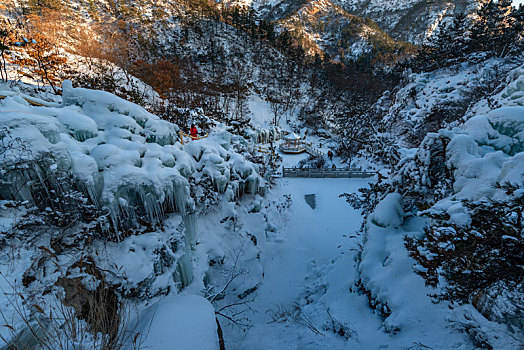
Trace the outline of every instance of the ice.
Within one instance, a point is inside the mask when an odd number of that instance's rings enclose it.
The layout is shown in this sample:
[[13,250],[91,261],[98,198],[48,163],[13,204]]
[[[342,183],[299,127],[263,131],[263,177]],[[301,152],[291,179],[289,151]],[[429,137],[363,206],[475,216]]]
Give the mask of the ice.
[[98,128],[96,123],[92,119],[85,115],[81,113],[76,112],[71,109],[63,111],[59,111],[57,118],[58,121],[67,127],[72,137],[81,142],[98,135]]
[[175,143],[178,139],[178,135],[179,129],[173,124],[163,120],[148,119],[145,125],[146,141],[152,143],[156,143],[162,146],[171,145]]
[[[191,193],[204,191],[198,186],[210,186],[206,179],[211,178],[212,186],[206,190],[223,193],[219,200],[234,202],[248,192],[254,197],[263,192],[265,184],[258,174],[258,168],[232,149],[232,136],[221,126],[211,132],[208,138],[182,145],[178,140],[179,127],[160,119],[138,106],[105,92],[73,88],[67,80],[64,84],[63,104],[46,107],[32,107],[25,100],[13,95],[0,101],[0,128],[8,127],[10,139],[19,139],[22,146],[3,154],[0,160],[2,175],[0,186],[0,199],[14,199],[51,207],[50,203],[36,202],[35,190],[60,194],[73,188],[84,194],[106,219],[103,228],[108,236],[118,242],[108,242],[111,251],[120,254],[97,257],[97,264],[112,269],[115,260],[129,276],[127,283],[141,296],[154,296],[170,289],[180,291],[192,284],[195,278],[194,263],[198,238],[197,207]],[[143,232],[142,227],[152,231],[136,236],[127,237],[130,232]],[[156,233],[161,227],[162,235]]]
[[[30,179],[36,179],[42,184],[46,169],[40,169],[37,160],[45,158],[61,171],[71,174],[80,189],[103,211],[108,212],[113,231],[124,230],[146,224],[156,226],[167,213],[175,212],[184,216],[193,213],[195,204],[190,194],[188,179],[195,178],[198,182],[204,176],[209,176],[217,193],[226,193],[227,200],[233,200],[245,193],[257,194],[260,182],[255,166],[239,155],[230,150],[231,136],[222,125],[205,140],[195,141],[184,147],[178,142],[178,127],[153,115],[141,107],[106,92],[77,88],[73,88],[69,81],[65,81],[63,87],[63,105],[50,107],[32,107],[24,100],[16,96],[8,97],[0,102],[0,125],[10,128],[13,138],[19,137],[30,151],[17,157],[37,162],[26,170],[17,169],[5,176],[11,180],[3,184],[10,199],[16,193],[17,199],[32,200],[31,189],[24,184]],[[187,219],[189,240],[193,242],[197,236],[194,221]],[[13,158],[1,160],[5,163],[14,162]]]
[[197,223],[196,216],[194,215],[186,215],[183,217],[183,221],[185,226],[185,230],[186,246],[190,248],[195,242],[196,238],[197,230]]
[[185,253],[177,262],[176,270],[173,277],[174,281],[179,284],[178,289],[179,291],[186,287],[192,282],[194,278],[192,261],[189,253]]
[[273,142],[282,139],[285,133],[282,129],[273,127],[264,129],[248,130],[245,136],[249,138],[254,143],[261,143],[263,144]]

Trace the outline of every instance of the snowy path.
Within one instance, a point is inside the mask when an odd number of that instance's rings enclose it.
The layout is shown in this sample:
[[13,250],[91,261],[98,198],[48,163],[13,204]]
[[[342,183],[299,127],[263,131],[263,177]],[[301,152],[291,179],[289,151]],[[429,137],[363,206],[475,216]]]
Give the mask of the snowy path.
[[[360,227],[362,218],[359,213],[351,208],[339,195],[345,192],[354,192],[366,185],[368,180],[356,179],[280,179],[277,187],[270,194],[277,198],[285,194],[291,194],[293,203],[288,213],[288,220],[275,239],[269,241],[263,251],[262,262],[265,277],[252,307],[256,312],[251,319],[254,325],[245,335],[232,335],[228,348],[239,349],[330,349],[367,348],[366,342],[371,340],[370,347],[377,348],[377,337],[367,338],[379,329],[381,324],[379,317],[372,313],[368,306],[366,297],[350,292],[355,276],[354,250],[359,240],[349,238]],[[329,329],[333,323],[328,315],[327,308],[332,317],[346,326],[347,337],[338,335]],[[271,311],[280,309],[290,311],[278,322],[272,322]],[[311,208],[303,196],[313,194],[316,198],[316,209]],[[297,309],[293,309],[298,301],[301,306],[302,314],[296,317]],[[292,309],[296,316],[291,316]],[[309,321],[312,327],[306,326]]]

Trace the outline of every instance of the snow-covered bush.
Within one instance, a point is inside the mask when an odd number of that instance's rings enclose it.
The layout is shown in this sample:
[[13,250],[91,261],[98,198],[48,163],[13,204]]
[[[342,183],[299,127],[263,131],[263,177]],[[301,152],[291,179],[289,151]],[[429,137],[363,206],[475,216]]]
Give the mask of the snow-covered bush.
[[504,201],[484,200],[476,202],[463,202],[470,221],[469,226],[449,222],[449,217],[428,214],[432,221],[432,226],[426,229],[425,237],[421,239],[408,238],[406,243],[411,255],[425,268],[421,273],[430,284],[436,285],[441,274],[445,276],[448,282],[445,295],[446,298],[469,301],[480,293],[484,293],[496,282],[514,283],[522,280],[523,273],[520,267],[523,262],[521,253],[524,248],[524,238],[522,237],[523,221],[524,194],[523,189],[507,188],[514,194],[511,199]]
[[[428,135],[418,150],[418,157],[405,161],[395,182],[398,187],[406,189],[422,189],[429,200],[424,211],[418,215],[430,218],[425,237],[407,239],[407,248],[422,267],[419,272],[432,284],[436,284],[442,276],[449,282],[442,296],[454,300],[473,302],[484,297],[490,289],[503,284],[505,289],[516,291],[523,275],[521,269],[514,267],[522,264],[521,252],[523,248],[522,197],[523,185],[524,105],[522,101],[522,75],[510,74],[504,88],[494,99],[499,103],[491,104],[481,102],[473,108],[478,113],[469,118],[461,128],[440,131],[438,135]],[[432,140],[440,140],[439,162],[440,176],[431,176],[431,167],[417,167],[417,160],[429,159],[424,164],[431,165],[433,157],[420,157],[426,153],[430,155]],[[521,323],[512,321],[517,315],[511,314],[507,317],[487,317],[521,327]],[[497,315],[498,304],[486,303],[495,309],[484,312]],[[436,191],[432,191],[434,179],[439,180]],[[522,68],[517,68],[514,72],[520,72]],[[416,169],[426,169],[422,173]]]
[[[389,108],[382,112],[384,117],[383,122],[384,126],[400,138],[396,143],[402,146],[418,147],[427,134],[452,125],[458,125],[470,109],[476,107],[480,101],[487,100],[481,104],[487,104],[488,99],[492,104],[500,100],[499,96],[489,96],[504,87],[505,83],[500,84],[505,76],[514,75],[522,61],[513,57],[501,58],[481,59],[479,63],[471,62],[454,65],[434,71],[410,74],[405,81],[391,98]],[[498,106],[491,106],[491,110]],[[382,110],[387,106],[381,106]]]
[[[386,330],[393,332],[409,330],[415,314],[432,309],[432,315],[447,324],[451,320],[454,328],[471,335],[474,343],[487,348],[493,347],[501,341],[495,336],[489,336],[489,328],[508,327],[516,339],[521,339],[523,295],[522,291],[524,232],[522,216],[524,179],[524,118],[524,78],[522,66],[511,71],[491,96],[480,94],[460,119],[437,132],[426,134],[416,149],[401,149],[404,157],[396,166],[390,179],[381,184],[372,185],[370,190],[361,190],[363,196],[347,195],[348,201],[366,214],[363,249],[360,257],[358,286],[368,295],[371,304],[385,317],[384,324]],[[425,80],[413,96],[401,89],[397,97],[407,93],[401,100],[407,104],[389,108],[389,120],[406,117],[411,128],[424,125],[425,114],[429,107],[441,101],[438,89],[449,81],[458,86],[472,82],[468,74],[454,76],[442,70],[432,73],[435,80]],[[450,315],[447,305],[454,305],[459,310]],[[444,92],[444,100],[457,91]],[[489,62],[483,69],[492,69]],[[515,61],[505,68],[515,65]]]

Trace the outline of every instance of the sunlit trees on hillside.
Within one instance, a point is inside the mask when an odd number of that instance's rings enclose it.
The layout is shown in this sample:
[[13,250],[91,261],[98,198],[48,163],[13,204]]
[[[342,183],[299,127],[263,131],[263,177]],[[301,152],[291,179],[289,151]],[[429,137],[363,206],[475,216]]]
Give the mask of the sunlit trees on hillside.
[[41,14],[49,10],[63,10],[64,6],[64,1],[60,0],[27,0],[25,3],[25,11],[31,13]]
[[11,42],[10,44],[10,39],[12,32],[6,25],[0,27],[0,79],[4,81],[8,81],[7,62],[7,56],[10,48]]
[[32,40],[28,43],[25,56],[16,60],[16,62],[23,69],[19,70],[21,74],[26,75],[44,84],[49,84],[53,90],[55,94],[59,93],[56,87],[60,82],[61,69],[66,62],[66,58],[60,54],[56,46],[52,45],[44,36],[36,32],[32,37]]
[[458,14],[451,23],[442,26],[436,36],[432,37],[427,45],[422,46],[414,60],[410,63],[410,67],[416,71],[428,71],[448,66],[456,61],[467,60],[468,54],[481,53],[491,56],[503,57],[509,54],[522,51],[524,47],[523,37],[524,19],[524,7],[522,6],[518,9],[512,8],[512,1],[506,0],[494,1],[490,0],[483,3],[477,11],[475,18],[471,19],[464,14]]

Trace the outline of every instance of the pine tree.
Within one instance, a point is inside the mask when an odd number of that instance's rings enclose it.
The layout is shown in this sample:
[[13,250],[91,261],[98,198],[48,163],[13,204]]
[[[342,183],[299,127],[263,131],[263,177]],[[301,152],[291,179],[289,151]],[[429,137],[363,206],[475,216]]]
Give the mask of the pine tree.
[[514,23],[513,28],[514,32],[515,40],[513,47],[511,49],[516,52],[522,52],[524,49],[524,6],[522,3],[517,10],[516,8],[512,14],[513,19]]
[[503,55],[507,53],[507,47],[514,43],[516,39],[515,32],[513,28],[514,20],[512,13],[514,11],[510,0],[501,0],[497,1],[491,0],[481,6],[477,13],[478,18],[471,30],[469,48],[471,52],[481,52],[479,51],[489,52],[492,54]]
[[439,34],[434,41],[434,45],[436,50],[437,59],[441,60],[456,59],[464,56],[468,45],[467,34],[469,30],[467,19],[467,14],[461,13],[454,17],[453,22],[448,25],[444,25]]

